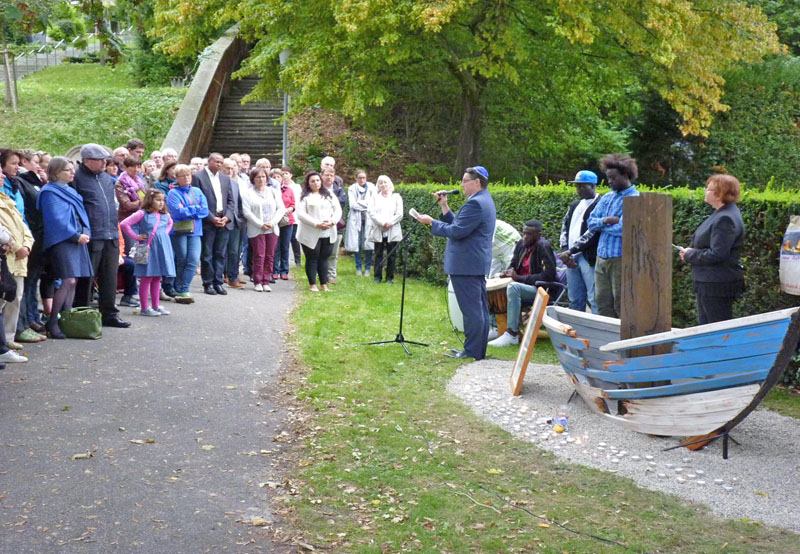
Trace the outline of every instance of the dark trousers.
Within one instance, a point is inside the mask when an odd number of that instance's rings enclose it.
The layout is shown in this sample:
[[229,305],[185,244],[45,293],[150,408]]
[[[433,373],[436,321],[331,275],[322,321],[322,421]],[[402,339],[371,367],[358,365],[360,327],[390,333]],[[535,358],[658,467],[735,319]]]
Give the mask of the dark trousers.
[[702,325],[708,323],[712,323],[729,320],[733,318],[732,308],[736,297],[730,296],[709,296],[696,291],[696,299],[698,323]]
[[280,234],[278,237],[278,243],[275,252],[273,267],[273,274],[288,275],[290,266],[290,245],[292,237],[292,226],[285,226],[280,228]]
[[225,227],[220,228],[209,224],[204,223],[203,228],[201,262],[201,274],[203,285],[206,286],[214,284],[219,285],[223,285],[223,277],[226,261],[227,247],[229,231]]
[[[385,277],[387,281],[393,280],[395,269],[397,250],[395,246],[399,243],[395,242],[388,242],[387,238],[383,237],[381,242],[374,242],[374,279],[379,282],[382,277],[384,261],[386,265]],[[384,260],[387,253],[388,257]]]
[[314,249],[302,244],[303,251],[306,257],[305,270],[310,285],[316,284],[316,279],[318,275],[320,284],[327,284],[328,280],[328,260],[336,243],[331,243],[329,237],[325,237],[319,239]]
[[135,263],[133,259],[128,257],[123,257],[124,263],[118,267],[118,273],[122,276],[123,292],[123,296],[135,296],[138,292],[138,287],[136,278],[134,274],[135,268]]
[[241,257],[242,245],[241,235],[243,232],[246,236],[246,229],[236,225],[233,230],[229,230],[227,248],[225,268],[224,273],[230,282],[238,282],[239,266]]
[[[119,312],[115,305],[119,252],[119,244],[118,239],[109,239],[107,240],[93,240],[89,242],[88,247],[94,273],[98,282],[99,304],[99,310],[104,318],[117,317]],[[92,278],[80,278],[77,285],[74,302],[75,306],[88,306],[91,300],[92,286]]]
[[291,245],[295,262],[295,265],[299,267],[301,262],[301,246],[297,238],[298,226],[297,222],[291,226],[292,228]]
[[465,333],[464,352],[477,360],[483,359],[486,354],[490,321],[486,288],[486,281],[484,275],[451,275],[450,277],[459,307],[463,315]]

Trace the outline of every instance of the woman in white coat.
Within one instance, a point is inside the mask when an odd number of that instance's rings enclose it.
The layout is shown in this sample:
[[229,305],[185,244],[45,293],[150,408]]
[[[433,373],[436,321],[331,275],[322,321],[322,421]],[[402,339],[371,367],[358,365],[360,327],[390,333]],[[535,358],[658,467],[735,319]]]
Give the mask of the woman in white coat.
[[368,211],[368,215],[372,222],[369,240],[374,243],[375,258],[374,271],[374,279],[376,283],[380,283],[382,279],[382,273],[385,255],[387,257],[385,277],[387,283],[392,283],[395,269],[396,251],[395,247],[402,238],[402,233],[400,222],[403,217],[403,201],[401,196],[394,192],[394,187],[390,178],[385,175],[380,175],[377,180],[378,193],[374,195]]
[[305,174],[303,189],[299,200],[296,205],[296,216],[299,221],[298,238],[306,258],[305,268],[311,292],[320,292],[315,282],[318,275],[322,291],[328,291],[328,259],[338,241],[336,223],[342,218],[342,209],[337,197],[326,188],[322,186],[321,175],[313,171]]
[[363,275],[369,277],[372,264],[372,257],[373,243],[368,240],[371,226],[371,220],[366,213],[372,201],[372,197],[376,194],[375,185],[367,181],[367,176],[364,170],[357,170],[356,175],[357,182],[348,187],[349,213],[344,244],[346,250],[354,253],[356,272],[357,277],[362,275],[362,250],[363,252],[364,270]]
[[253,187],[245,192],[242,188],[242,210],[247,222],[247,232],[249,243],[249,247],[252,253],[252,281],[257,292],[271,292],[269,284],[273,269],[274,254],[280,231],[279,223],[286,211],[280,191],[268,185],[268,178],[267,171],[260,166],[251,171],[249,176]]

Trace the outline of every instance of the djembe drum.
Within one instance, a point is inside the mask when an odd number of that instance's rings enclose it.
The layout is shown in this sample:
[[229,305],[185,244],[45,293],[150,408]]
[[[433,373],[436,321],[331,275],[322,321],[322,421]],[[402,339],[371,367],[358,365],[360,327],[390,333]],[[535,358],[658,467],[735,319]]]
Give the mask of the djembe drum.
[[486,284],[489,310],[495,317],[497,321],[498,333],[499,337],[507,330],[507,297],[506,292],[508,285],[514,280],[507,277],[497,278],[488,279]]

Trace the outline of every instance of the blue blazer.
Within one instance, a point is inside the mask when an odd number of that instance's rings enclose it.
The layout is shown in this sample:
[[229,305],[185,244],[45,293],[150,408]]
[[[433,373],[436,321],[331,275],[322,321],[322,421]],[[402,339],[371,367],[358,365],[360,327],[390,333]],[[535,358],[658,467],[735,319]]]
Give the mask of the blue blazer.
[[77,242],[79,234],[86,234],[91,237],[89,218],[85,210],[82,198],[78,192],[64,184],[48,183],[41,190],[37,199],[37,207],[42,213],[44,224],[43,240],[45,249],[66,240]]
[[468,199],[455,215],[450,211],[431,223],[431,235],[448,237],[444,260],[444,272],[449,275],[487,275],[490,271],[492,255],[492,246],[496,217],[496,209],[492,198],[487,189],[481,189]]

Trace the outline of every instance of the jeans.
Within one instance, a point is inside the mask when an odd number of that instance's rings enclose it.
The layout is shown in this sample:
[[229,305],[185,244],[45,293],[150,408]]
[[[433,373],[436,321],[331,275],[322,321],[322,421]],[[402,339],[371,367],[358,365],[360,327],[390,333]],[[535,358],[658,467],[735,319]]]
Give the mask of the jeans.
[[224,275],[228,278],[229,282],[238,282],[239,269],[239,265],[241,257],[241,248],[242,244],[241,237],[242,232],[246,233],[246,229],[240,226],[235,226],[233,230],[229,230]]
[[364,252],[364,259],[365,263],[363,267],[368,272],[372,266],[372,251],[365,248],[366,238],[366,217],[362,215],[362,223],[358,235],[358,250],[354,252],[355,265],[357,270],[362,270],[362,249]]
[[283,275],[288,275],[290,264],[290,251],[292,235],[293,231],[292,226],[285,226],[280,228],[280,234],[278,238],[278,243],[275,249],[275,253],[273,267],[273,273],[277,273]]
[[616,318],[620,318],[621,292],[621,274],[622,258],[602,258],[598,257],[595,268],[595,299],[599,315]]
[[517,333],[519,328],[522,301],[535,301],[538,287],[517,282],[511,282],[506,290],[507,300],[507,325],[508,329]]
[[328,262],[332,249],[339,243],[331,243],[328,237],[318,239],[316,246],[312,249],[305,245],[302,245],[306,258],[305,268],[307,277],[310,285],[315,285],[317,276],[319,276],[320,284],[327,284],[329,276],[329,271]]
[[578,268],[567,268],[568,289],[568,293],[570,301],[570,308],[576,310],[585,311],[588,302],[591,307],[592,314],[598,314],[595,298],[595,288],[594,269],[589,263],[584,254],[580,253],[573,256],[574,261],[578,264]]
[[201,262],[201,274],[203,286],[218,285],[222,286],[223,282],[226,259],[229,230],[224,227],[218,227],[204,222],[203,227]]
[[193,278],[200,259],[201,247],[201,237],[189,235],[171,235],[171,240],[175,256],[176,276],[174,280],[174,288],[177,293],[184,293],[189,291],[189,287]]

